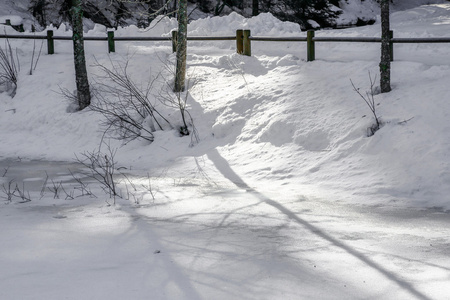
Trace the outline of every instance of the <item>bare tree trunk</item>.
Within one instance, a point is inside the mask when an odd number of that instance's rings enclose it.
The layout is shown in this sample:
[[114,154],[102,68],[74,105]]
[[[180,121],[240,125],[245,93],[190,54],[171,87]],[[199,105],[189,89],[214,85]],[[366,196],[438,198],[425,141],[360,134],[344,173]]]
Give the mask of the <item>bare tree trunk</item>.
[[82,20],[83,12],[81,8],[81,0],[72,0],[72,5],[71,12],[72,16],[73,36],[74,58],[77,93],[77,97],[80,111],[90,105],[91,98],[89,84],[87,74],[85,56],[84,50],[83,29],[83,25]]
[[381,8],[381,51],[380,74],[380,87],[382,93],[389,92],[391,91],[390,80],[390,35],[389,30],[390,32],[389,15],[389,0],[382,0],[380,4]]
[[187,0],[178,0],[178,24],[177,47],[177,51],[176,56],[177,60],[176,69],[174,91],[179,92],[183,91],[185,87],[186,65],[187,39]]
[[252,3],[252,14],[253,16],[257,16],[259,13],[259,0],[253,0]]

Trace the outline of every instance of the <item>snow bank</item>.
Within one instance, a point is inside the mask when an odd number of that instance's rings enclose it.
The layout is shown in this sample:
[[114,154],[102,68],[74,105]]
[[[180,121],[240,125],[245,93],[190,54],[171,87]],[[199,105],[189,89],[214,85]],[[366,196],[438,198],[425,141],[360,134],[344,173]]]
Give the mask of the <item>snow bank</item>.
[[19,25],[23,23],[23,18],[19,16],[15,15],[2,15],[4,16],[0,16],[0,23],[6,23],[6,20],[10,20],[12,26],[13,25]]
[[355,25],[359,19],[366,21],[370,20],[375,18],[378,13],[379,15],[379,4],[372,0],[356,0],[352,1],[340,1],[340,5],[341,13],[338,17],[336,21],[337,24],[346,26],[351,25]]
[[300,25],[290,22],[282,22],[269,13],[263,13],[255,17],[247,19],[234,12],[227,16],[202,19],[196,20],[191,22],[188,27],[188,34],[195,36],[223,36],[235,35],[237,29],[250,29],[253,35],[258,36],[277,36],[281,37],[286,36],[297,36],[301,33]]
[[[364,92],[369,86],[368,72],[374,75],[378,73],[379,45],[358,43],[316,43],[316,62],[305,63],[305,43],[252,43],[253,57],[236,55],[233,43],[193,42],[188,45],[188,74],[194,84],[188,103],[201,141],[194,147],[190,147],[191,137],[179,138],[175,131],[156,132],[156,141],[150,145],[137,140],[124,146],[118,141],[111,142],[120,149],[117,155],[123,163],[137,170],[174,169],[170,176],[188,176],[197,165],[198,159],[202,159],[214,175],[235,178],[233,174],[219,174],[208,154],[219,152],[235,172],[250,185],[269,192],[283,190],[287,193],[355,203],[388,204],[449,208],[450,140],[448,125],[449,93],[446,81],[450,74],[448,45],[396,45],[392,74],[393,92],[375,96],[378,112],[385,125],[371,139],[365,135],[373,120],[366,105],[352,89],[350,79]],[[76,153],[96,149],[102,137],[101,116],[87,110],[80,113],[67,113],[68,102],[59,94],[60,87],[73,91],[75,87],[71,42],[58,42],[56,55],[42,54],[33,75],[28,75],[29,67],[24,67],[20,73],[17,94],[12,100],[6,93],[0,93],[1,156],[71,160]],[[94,61],[107,65],[112,61],[129,61],[130,76],[143,86],[154,76],[173,65],[174,59],[170,43],[117,43],[116,53],[107,55],[105,42],[88,42],[86,53],[91,79],[97,72]],[[237,28],[251,28],[253,35],[296,36],[301,32],[297,24],[280,22],[267,13],[247,20],[235,13],[225,17],[217,17],[194,21],[189,26],[189,35],[234,35]],[[450,33],[449,4],[439,4],[393,13],[392,24],[397,36],[441,36]],[[118,36],[138,35],[165,36],[176,26],[176,19],[162,18],[143,31],[133,26],[116,30]],[[379,24],[365,27],[322,31],[316,35],[379,36]],[[23,66],[29,66],[33,45],[31,41],[15,40],[12,45],[19,48],[18,54]],[[86,35],[104,35],[107,28],[96,26]],[[56,35],[71,35],[64,25],[54,29]],[[159,81],[158,88],[165,84]]]

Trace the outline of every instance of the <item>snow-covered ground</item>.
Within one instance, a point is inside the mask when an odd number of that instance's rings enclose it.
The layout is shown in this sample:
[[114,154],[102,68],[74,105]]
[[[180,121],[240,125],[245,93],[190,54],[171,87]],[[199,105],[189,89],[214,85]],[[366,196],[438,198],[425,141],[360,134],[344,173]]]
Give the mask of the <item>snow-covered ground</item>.
[[[152,144],[136,140],[124,145],[114,139],[108,142],[117,150],[116,159],[129,178],[118,177],[124,199],[117,199],[116,206],[96,183],[85,179],[96,198],[83,195],[67,169],[78,175],[81,166],[70,164],[76,155],[97,149],[102,141],[101,115],[88,110],[68,114],[69,103],[60,95],[60,88],[75,90],[71,41],[55,41],[56,55],[45,55],[45,45],[33,74],[29,75],[33,45],[32,40],[10,40],[20,60],[21,69],[15,98],[0,92],[0,181],[5,189],[11,181],[30,193],[31,202],[21,203],[17,197],[0,205],[0,299],[389,299],[448,299],[450,295],[450,215],[450,146],[449,103],[450,49],[448,44],[395,44],[391,93],[375,95],[377,111],[384,125],[373,137],[367,137],[367,130],[374,122],[368,107],[353,89],[350,79],[363,93],[370,88],[369,74],[377,76],[380,51],[378,44],[316,43],[316,62],[306,62],[306,44],[300,43],[252,42],[252,57],[236,55],[234,42],[188,42],[189,108],[200,140],[192,145],[192,136],[180,138],[175,130],[158,131]],[[108,55],[106,42],[85,42],[90,80],[99,79],[95,62],[106,65],[128,61],[130,76],[142,86],[174,63],[170,42],[116,42],[116,53]],[[233,35],[238,28],[251,29],[254,36],[304,36],[297,24],[280,22],[266,13],[248,20],[232,13],[226,17],[197,20],[189,25],[190,35]],[[435,4],[392,13],[391,26],[396,37],[448,37],[450,30],[450,4]],[[116,36],[167,36],[176,25],[174,20],[165,19],[146,31],[132,27],[118,29]],[[378,22],[372,26],[316,32],[316,36],[380,36],[380,26]],[[57,200],[52,189],[60,182],[76,199],[67,200],[62,190]],[[105,28],[97,26],[86,35],[105,35]],[[165,84],[157,80],[152,93],[156,95]],[[55,29],[55,35],[72,35],[64,28]],[[47,189],[41,189],[48,174]],[[2,25],[0,31],[14,32]]]

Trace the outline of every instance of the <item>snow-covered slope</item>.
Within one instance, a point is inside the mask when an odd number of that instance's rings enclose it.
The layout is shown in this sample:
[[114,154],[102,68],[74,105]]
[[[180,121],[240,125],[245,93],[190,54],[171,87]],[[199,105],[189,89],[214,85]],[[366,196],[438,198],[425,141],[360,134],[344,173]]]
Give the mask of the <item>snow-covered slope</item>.
[[[15,98],[0,91],[0,299],[103,299],[112,300],[135,299],[176,300],[219,299],[422,299],[445,300],[449,299],[450,212],[450,169],[449,87],[450,64],[448,44],[395,45],[395,60],[392,65],[392,93],[375,95],[377,113],[385,125],[370,138],[366,131],[374,119],[364,101],[354,92],[350,80],[364,93],[378,72],[379,44],[316,43],[316,62],[306,62],[306,43],[252,42],[253,57],[236,55],[234,41],[188,43],[189,110],[197,130],[198,142],[173,130],[156,131],[154,143],[136,140],[124,145],[103,135],[102,116],[88,109],[74,114],[66,111],[70,104],[61,94],[61,89],[75,90],[72,41],[55,41],[55,55],[46,55],[45,46],[30,76],[34,41],[9,39],[21,65]],[[105,40],[85,43],[89,75],[93,87],[106,82],[95,65],[128,64],[129,75],[138,86],[146,87],[154,75],[165,74],[168,81],[175,59],[170,42],[116,42],[116,53],[108,54]],[[199,20],[189,25],[191,35],[232,35],[238,27],[251,29],[254,35],[304,36],[296,23],[283,23],[266,13],[250,20],[234,14],[224,17]],[[418,7],[391,15],[396,37],[448,37],[450,30],[450,4]],[[80,165],[72,163],[75,155],[98,150],[102,140],[116,150],[117,167],[128,175],[115,178],[123,198],[114,200],[94,180],[80,176]],[[133,26],[117,29],[116,36],[167,36],[176,25],[176,20],[164,19],[145,31]],[[379,36],[380,23],[368,27],[316,32],[317,36]],[[156,106],[178,125],[178,113],[155,101]],[[149,95],[158,98],[166,84],[160,76]],[[107,28],[98,25],[86,35],[105,37]],[[54,35],[72,35],[62,25]],[[15,33],[11,28],[0,26],[0,32]],[[23,203],[20,193],[32,201]],[[37,55],[42,42],[36,41]],[[83,179],[74,182],[73,174]]]
[[[180,138],[173,132],[157,132],[155,142],[150,145],[134,142],[120,148],[117,155],[122,164],[144,172],[165,169],[168,176],[182,177],[197,176],[200,160],[205,172],[223,179],[237,180],[236,173],[250,185],[275,193],[279,192],[361,203],[396,203],[400,205],[450,208],[450,178],[449,91],[447,83],[450,71],[448,44],[408,44],[395,46],[395,60],[392,66],[392,92],[375,96],[377,112],[385,125],[372,137],[367,137],[367,129],[374,122],[369,109],[353,89],[350,80],[362,91],[370,89],[369,74],[375,79],[378,71],[379,44],[317,43],[316,62],[305,62],[306,51],[304,43],[283,43],[253,42],[253,57],[236,55],[233,42],[206,42],[189,42],[188,59],[189,80],[197,82],[190,91],[189,107],[200,137],[199,143],[190,148],[191,137]],[[57,41],[55,55],[42,54],[33,75],[28,75],[33,44],[30,40],[10,40],[22,63],[16,97],[10,98],[5,92],[0,94],[1,157],[19,157],[33,159],[72,160],[75,154],[98,147],[103,133],[99,125],[102,116],[88,110],[78,113],[66,113],[68,104],[59,92],[61,88],[74,89],[73,66],[70,42]],[[143,83],[175,61],[168,42],[141,43],[117,42],[117,53],[108,56],[105,42],[86,42],[86,50],[91,80],[98,71],[93,65],[94,59],[107,66],[110,61],[129,61],[128,69],[135,80]],[[251,28],[254,35],[303,36],[297,24],[280,22],[267,13],[248,20],[233,13],[229,16],[197,20],[190,25],[189,32],[196,35],[231,35],[238,28]],[[421,37],[448,36],[450,4],[426,6],[392,14],[392,27],[397,37]],[[156,27],[143,31],[133,27],[118,30],[117,35],[167,35],[176,25],[175,20],[163,19]],[[371,26],[320,32],[316,35],[345,36],[379,36],[380,24]],[[219,169],[218,154],[233,168],[235,174]],[[88,35],[105,35],[104,27],[98,26]],[[70,35],[63,26],[54,35]]]

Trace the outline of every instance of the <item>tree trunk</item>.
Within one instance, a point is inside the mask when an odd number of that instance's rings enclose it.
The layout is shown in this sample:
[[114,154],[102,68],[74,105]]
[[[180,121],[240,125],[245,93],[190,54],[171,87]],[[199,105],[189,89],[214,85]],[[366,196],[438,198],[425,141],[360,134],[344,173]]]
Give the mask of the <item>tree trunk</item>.
[[178,33],[177,38],[176,69],[174,91],[179,92],[183,91],[185,87],[186,65],[187,39],[187,0],[179,0],[178,7]]
[[252,14],[253,16],[257,16],[259,13],[259,0],[253,0],[252,3]]
[[390,80],[390,35],[389,30],[390,32],[389,15],[389,0],[382,0],[380,4],[381,8],[381,51],[380,74],[380,84],[381,92],[383,93],[391,91]]
[[81,0],[72,0],[72,5],[71,12],[72,16],[73,36],[74,57],[75,71],[77,91],[77,97],[80,111],[90,105],[91,98],[89,85],[86,67],[85,55],[84,50],[83,29],[83,25],[82,20],[83,12],[81,8]]

